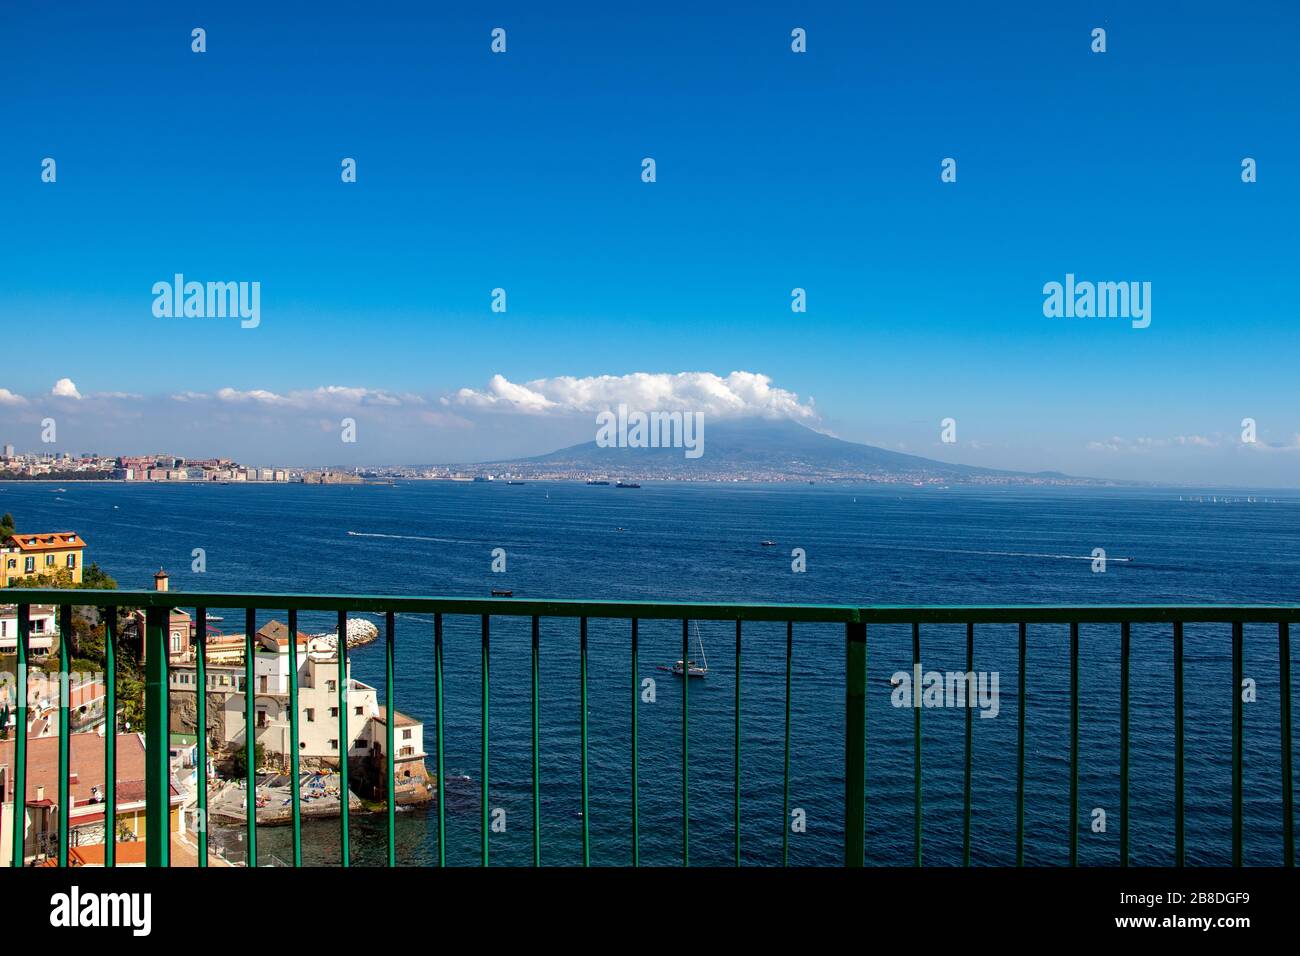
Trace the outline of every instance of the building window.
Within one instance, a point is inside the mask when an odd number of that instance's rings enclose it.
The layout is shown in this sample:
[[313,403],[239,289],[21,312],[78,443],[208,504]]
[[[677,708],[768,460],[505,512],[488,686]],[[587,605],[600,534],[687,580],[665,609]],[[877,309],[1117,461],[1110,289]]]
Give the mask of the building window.
[[334,680],[327,680],[326,684],[326,688],[327,692],[335,692],[337,687],[337,682]]
[[257,713],[257,726],[264,729],[267,725],[267,714],[265,710],[259,710]]
[[25,571],[28,573],[33,573],[35,569],[35,557],[28,556],[25,560]]
[[312,708],[306,708],[305,711],[305,718],[307,722],[314,722],[315,718],[315,710]]
[[404,746],[399,749],[399,756],[406,757],[413,756],[414,752],[413,748],[409,746]]
[[402,733],[402,739],[407,740],[412,739],[412,729],[404,729]]
[[76,556],[73,552],[67,555],[67,568],[72,569],[76,569]]
[[337,751],[339,747],[339,743],[337,739],[330,739],[328,743],[329,743],[329,748],[334,751]]
[[357,706],[353,709],[356,716],[363,716],[363,709],[361,706]]
[[332,718],[337,718],[339,712],[337,707],[329,707],[329,716]]
[[47,554],[45,557],[45,565],[48,567],[53,567],[55,564],[55,555],[51,554]]

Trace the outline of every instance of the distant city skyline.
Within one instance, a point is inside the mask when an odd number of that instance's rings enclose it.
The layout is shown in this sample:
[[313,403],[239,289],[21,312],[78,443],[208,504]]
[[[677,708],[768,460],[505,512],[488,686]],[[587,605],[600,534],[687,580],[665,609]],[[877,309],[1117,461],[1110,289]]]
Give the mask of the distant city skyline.
[[[482,461],[539,454],[595,438],[595,413],[620,402],[703,412],[705,423],[749,413],[788,418],[851,441],[979,467],[1250,487],[1300,487],[1300,412],[1293,368],[1300,344],[1291,285],[1299,252],[1295,51],[1300,28],[1294,5],[1270,1],[1225,18],[1221,3],[1192,2],[1169,11],[1012,3],[992,10],[748,4],[742,16],[671,3],[650,10],[497,8],[436,10],[414,3],[372,10],[325,2],[314,20],[244,2],[191,11],[151,1],[126,9],[25,6],[10,12],[0,45],[12,82],[0,176],[6,367],[0,375],[0,442],[28,452],[43,448],[230,457],[257,463],[371,465]],[[257,321],[165,315],[155,305],[175,276],[202,283],[257,283]],[[1143,320],[1046,314],[1045,286],[1078,281],[1143,288]],[[492,28],[508,30],[507,53],[490,52]],[[790,50],[792,28],[806,29],[807,53]],[[190,32],[206,29],[207,52],[192,53]],[[1089,48],[1096,27],[1108,31],[1105,54]],[[44,419],[56,421],[57,441],[41,442]],[[642,182],[643,159],[655,159],[656,182]],[[340,440],[343,419],[355,421],[355,443]],[[806,312],[791,311],[793,290],[805,291]],[[1242,182],[1245,159],[1256,162],[1257,182]],[[58,164],[55,182],[41,181],[46,158]],[[339,175],[345,159],[355,159],[356,182]],[[957,181],[940,179],[950,157]]]

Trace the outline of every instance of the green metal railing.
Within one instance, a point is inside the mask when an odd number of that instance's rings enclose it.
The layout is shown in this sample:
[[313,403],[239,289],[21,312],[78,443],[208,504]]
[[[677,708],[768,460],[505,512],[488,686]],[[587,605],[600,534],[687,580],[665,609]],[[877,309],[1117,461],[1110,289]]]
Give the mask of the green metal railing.
[[[350,613],[384,614],[387,864],[396,865],[394,657],[396,613],[432,614],[436,729],[438,862],[445,866],[444,616],[478,616],[481,621],[481,865],[489,863],[489,677],[491,618],[499,617],[531,620],[532,863],[542,863],[538,719],[541,618],[578,620],[582,853],[584,866],[591,862],[587,705],[588,619],[621,619],[630,622],[631,680],[631,865],[641,863],[638,782],[639,621],[681,621],[683,666],[689,661],[689,628],[692,621],[735,621],[734,796],[735,864],[741,864],[741,675],[743,624],[755,622],[786,623],[782,864],[789,862],[791,715],[795,623],[844,627],[844,864],[861,867],[865,856],[867,628],[876,625],[911,625],[913,665],[921,663],[922,626],[965,624],[967,675],[974,672],[976,626],[992,624],[1018,625],[1017,689],[1016,864],[1024,864],[1026,663],[1029,626],[1068,625],[1070,734],[1069,864],[1078,863],[1079,701],[1079,625],[1120,625],[1120,866],[1129,865],[1130,633],[1132,624],[1172,625],[1175,862],[1185,863],[1183,632],[1185,624],[1231,625],[1232,681],[1232,863],[1242,865],[1242,699],[1244,625],[1277,625],[1284,863],[1294,866],[1291,707],[1289,627],[1300,619],[1300,606],[937,607],[573,601],[415,597],[12,589],[4,596],[18,605],[16,736],[10,786],[14,794],[26,794],[27,675],[31,605],[57,605],[61,613],[60,669],[58,863],[67,866],[69,851],[69,672],[73,606],[98,606],[104,625],[109,727],[104,739],[116,742],[118,608],[145,608],[146,860],[152,867],[170,864],[170,810],[168,639],[169,612],[175,607],[195,608],[198,748],[199,866],[207,864],[207,610],[214,607],[245,609],[244,679],[248,865],[256,865],[256,611],[287,611],[289,620],[293,865],[302,865],[297,656],[297,625],[299,612],[338,612],[337,687],[340,771],[340,863],[347,867],[351,860],[346,761],[349,753],[347,620]],[[689,767],[690,680],[683,676],[681,759],[681,863],[690,862]],[[972,706],[967,702],[964,742],[962,861],[971,864]],[[116,746],[105,745],[105,863],[115,864]],[[913,717],[914,815],[914,865],[922,864],[921,707]],[[25,862],[25,812],[15,804],[12,865]]]

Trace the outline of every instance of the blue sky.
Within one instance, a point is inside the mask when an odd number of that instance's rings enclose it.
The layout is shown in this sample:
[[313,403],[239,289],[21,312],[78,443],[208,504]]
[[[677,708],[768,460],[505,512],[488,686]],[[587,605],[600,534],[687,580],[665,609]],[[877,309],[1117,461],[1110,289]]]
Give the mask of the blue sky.
[[[222,454],[288,463],[439,461],[535,452],[593,436],[591,409],[561,401],[548,412],[456,400],[460,388],[488,394],[493,375],[513,383],[637,373],[757,373],[838,436],[978,464],[1137,478],[1300,485],[1297,311],[1300,10],[1292,3],[858,4],[656,4],[644,9],[592,4],[53,4],[7,3],[0,43],[5,137],[0,149],[0,319],[6,328],[0,439],[35,449],[40,417],[55,414],[71,449]],[[1082,279],[1152,283],[1152,322],[1044,318],[1042,285],[1070,272]],[[179,272],[194,280],[261,282],[261,324],[153,316],[151,286]],[[336,423],[356,394],[360,442],[340,446]],[[1240,419],[1256,418],[1262,448],[1241,448]],[[958,444],[939,444],[939,419],[958,420]],[[1258,160],[1258,183],[1241,183],[1242,157]],[[491,28],[507,29],[507,53],[489,51]],[[341,158],[357,159],[358,182],[340,182]],[[191,53],[191,28],[207,29],[207,53]],[[791,53],[792,28],[807,29],[808,53]],[[792,288],[807,289],[808,312],[790,312]],[[957,183],[940,182],[942,158],[957,159]],[[642,157],[657,160],[657,183],[640,181]],[[57,160],[57,183],[41,183],[42,158]],[[1107,52],[1090,52],[1092,28],[1107,30]],[[506,314],[489,310],[494,287],[508,292]],[[66,377],[81,399],[49,394]]]

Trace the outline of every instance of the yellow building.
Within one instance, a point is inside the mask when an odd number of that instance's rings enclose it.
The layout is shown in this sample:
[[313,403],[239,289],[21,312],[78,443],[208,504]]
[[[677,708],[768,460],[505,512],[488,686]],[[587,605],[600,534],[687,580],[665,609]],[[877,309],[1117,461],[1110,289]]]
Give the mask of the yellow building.
[[0,586],[9,588],[16,580],[35,575],[55,575],[65,571],[70,575],[72,583],[79,584],[83,579],[83,556],[86,543],[76,532],[54,532],[56,533],[14,534],[0,546]]

